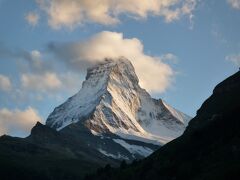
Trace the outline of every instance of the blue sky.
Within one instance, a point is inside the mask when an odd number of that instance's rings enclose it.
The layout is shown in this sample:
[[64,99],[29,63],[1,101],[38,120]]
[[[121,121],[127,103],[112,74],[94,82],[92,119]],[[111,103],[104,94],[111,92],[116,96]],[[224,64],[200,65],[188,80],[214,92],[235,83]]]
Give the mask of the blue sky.
[[[130,40],[129,51],[136,50],[135,55],[145,60],[150,58],[151,62],[159,61],[159,71],[169,66],[169,71],[164,74],[162,83],[152,76],[152,84],[160,83],[159,88],[154,86],[145,87],[155,98],[162,98],[170,105],[194,117],[197,110],[206,98],[210,96],[215,85],[238,70],[240,63],[240,0],[178,0],[175,4],[168,0],[163,7],[156,8],[160,0],[152,0],[156,5],[141,4],[135,10],[130,4],[136,0],[117,4],[119,8],[111,6],[111,0],[106,1],[107,12],[96,16],[91,14],[97,12],[99,4],[89,5],[83,0],[71,0],[75,6],[70,6],[68,1],[62,0],[62,4],[55,0],[40,0],[36,1],[28,0],[17,1],[9,0],[0,0],[0,122],[0,134],[9,134],[19,136],[25,136],[34,123],[38,120],[44,123],[49,113],[57,106],[79,90],[86,70],[82,63],[89,64],[92,59],[88,58],[85,52],[78,53],[79,48],[87,48],[94,53],[96,43],[106,43],[101,37],[108,39],[110,44],[113,36],[122,37],[116,42],[119,46],[119,53],[125,53],[121,46],[125,46],[126,41]],[[80,68],[74,68],[70,58],[75,58],[81,62],[77,64]],[[141,77],[145,78],[146,72],[139,72]],[[143,45],[143,50],[139,50],[138,45]],[[50,48],[49,44],[54,44],[55,49]],[[60,57],[63,52],[65,57]],[[185,11],[183,7],[189,8]],[[108,32],[102,35],[103,31]],[[137,43],[133,38],[138,39]],[[73,52],[71,48],[76,48]],[[85,8],[83,13],[82,7]],[[131,53],[127,52],[126,56]]]

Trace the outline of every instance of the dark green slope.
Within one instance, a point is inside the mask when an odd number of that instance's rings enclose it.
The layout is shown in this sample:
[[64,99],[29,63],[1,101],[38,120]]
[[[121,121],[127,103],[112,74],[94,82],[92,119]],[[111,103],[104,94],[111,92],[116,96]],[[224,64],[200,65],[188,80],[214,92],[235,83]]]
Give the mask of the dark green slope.
[[161,148],[146,159],[119,169],[107,168],[99,170],[97,174],[86,177],[86,179],[107,180],[151,180],[182,180],[180,179],[189,180],[219,180],[240,179],[240,72],[238,72],[221,83],[214,89],[212,96],[203,103],[202,107],[198,110],[197,115],[190,123],[188,127],[182,136],[169,143]]

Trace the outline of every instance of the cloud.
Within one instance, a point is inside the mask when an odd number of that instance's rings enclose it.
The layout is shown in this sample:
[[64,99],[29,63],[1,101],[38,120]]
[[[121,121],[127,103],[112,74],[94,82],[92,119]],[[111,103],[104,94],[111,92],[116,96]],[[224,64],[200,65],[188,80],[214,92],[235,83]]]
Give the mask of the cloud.
[[42,122],[44,122],[43,121],[36,110],[31,107],[28,108],[22,111],[18,109],[13,110],[5,109],[7,108],[1,109],[0,110],[0,135],[6,134],[11,135],[24,136],[28,135],[31,129],[35,124],[37,121]]
[[227,1],[231,6],[231,7],[235,9],[239,9],[240,11],[240,0],[227,0]]
[[[21,51],[21,54],[18,55],[18,57],[23,59],[27,64],[25,64],[26,68],[25,66],[24,72],[27,69],[35,73],[46,73],[48,71],[53,71],[54,68],[53,67],[54,62],[49,60],[45,57],[43,57],[42,53],[38,50],[34,50],[30,51]],[[56,67],[56,64],[55,65]]]
[[173,62],[175,65],[178,61],[178,57],[175,55],[171,53],[166,53],[168,54],[165,54],[160,57],[162,61],[171,62]]
[[226,60],[231,62],[235,65],[239,67],[240,67],[240,54],[231,54],[233,55],[229,55],[225,57]]
[[32,26],[36,26],[38,24],[39,20],[39,18],[40,18],[38,14],[34,12],[30,12],[25,16],[25,20],[29,23],[28,24]]
[[54,91],[60,88],[61,88],[62,84],[61,80],[58,77],[55,73],[53,73],[47,72],[49,73],[39,74],[22,74],[21,79],[21,81],[23,88],[30,90],[33,90],[43,92]]
[[23,66],[24,68],[25,66],[24,71],[26,71],[26,69],[30,70],[34,72],[46,71],[52,69],[52,61],[44,62],[44,58],[41,56],[43,56],[39,50],[25,51],[27,50],[19,49],[14,49],[14,50],[2,44],[0,44],[0,57],[1,59],[5,59],[18,60],[18,64],[20,64],[22,69]]
[[[52,61],[48,60],[47,59],[41,52],[37,50],[33,50],[33,51],[26,53],[25,51],[25,56],[24,56],[26,63],[27,61],[27,67],[24,69],[28,69],[28,73],[23,73],[21,77],[21,81],[22,87],[26,90],[32,90],[36,92],[47,93],[49,94],[54,93],[59,93],[62,91],[66,91],[73,92],[78,91],[80,87],[78,85],[81,78],[79,74],[72,72],[67,71],[61,68],[60,69],[60,65],[59,61],[53,60]],[[78,89],[75,88],[77,87]]]
[[9,78],[6,76],[0,74],[0,90],[8,92],[12,89],[12,84]]
[[226,44],[228,43],[227,39],[226,39],[224,34],[221,29],[219,25],[214,23],[213,25],[212,23],[211,32],[212,35],[216,40],[217,41],[222,44]]
[[81,24],[88,22],[96,23],[105,25],[109,25],[116,24],[120,22],[119,16],[124,15],[136,19],[145,19],[151,16],[160,16],[164,18],[166,22],[171,22],[177,20],[183,16],[187,16],[191,17],[195,8],[197,4],[197,0],[141,0],[141,2],[138,0],[96,0],[92,1],[88,0],[36,0],[37,3],[42,10],[47,14],[48,18],[48,22],[51,27],[55,29],[58,29],[62,27],[73,28]]
[[163,62],[160,58],[147,55],[144,52],[144,47],[142,43],[139,39],[135,38],[130,39],[124,38],[122,33],[103,31],[93,36],[85,41],[80,42],[60,44],[58,43],[51,43],[49,46],[49,51],[53,53],[57,58],[63,61],[70,67],[78,71],[80,70],[84,70],[89,67],[96,63],[104,60],[104,58],[111,58],[115,59],[121,57],[119,56],[124,56],[130,60],[133,64],[135,68],[140,81],[141,86],[152,92],[162,92],[166,90],[166,88],[170,86],[172,77],[173,77],[174,73],[170,66]]
[[[14,89],[11,84],[11,97],[13,98],[14,102],[19,101],[19,102],[29,101],[35,97],[37,100],[42,99],[38,97],[45,97],[58,98],[63,95],[71,95],[76,92],[81,88],[82,76],[77,72],[72,72],[68,69],[63,66],[59,61],[48,56],[47,52],[42,51],[42,52],[36,49],[29,51],[22,49],[12,49],[8,47],[3,44],[0,44],[0,59],[6,59],[16,61],[19,71],[20,76],[19,78],[20,82],[15,83]],[[6,92],[10,88],[0,88],[0,90],[5,90]],[[5,78],[4,77],[4,80],[0,80],[6,84]]]

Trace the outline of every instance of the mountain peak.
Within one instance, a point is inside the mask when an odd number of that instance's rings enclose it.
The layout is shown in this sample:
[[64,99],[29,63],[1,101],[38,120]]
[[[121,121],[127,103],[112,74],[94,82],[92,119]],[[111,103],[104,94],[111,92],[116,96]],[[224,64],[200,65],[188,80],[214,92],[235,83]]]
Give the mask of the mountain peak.
[[[116,66],[121,67],[127,67],[129,69],[134,70],[134,68],[132,64],[128,59],[124,57],[119,57],[121,58],[105,58],[104,61],[102,61],[91,67],[87,69],[88,74],[89,73],[93,71],[106,70],[104,71],[108,70],[112,70],[110,69],[115,66],[116,68]],[[87,77],[86,79],[88,79]]]
[[32,128],[31,133],[29,137],[33,137],[34,135],[34,137],[38,136],[42,137],[48,135],[46,134],[55,133],[55,131],[47,126],[46,126],[39,122],[37,122],[35,126]]
[[[136,74],[133,66],[129,60],[123,57],[121,57],[117,59],[111,59],[107,58],[102,62],[101,62],[94,66],[90,68],[88,68],[87,73],[86,79],[83,84],[83,88],[88,85],[85,84],[91,85],[94,84],[98,84],[98,82],[102,82],[102,86],[107,86],[107,84],[111,78],[118,76],[123,78],[124,77],[128,79],[128,82],[135,83],[133,84],[138,85],[139,80]],[[122,82],[124,81],[122,78]]]
[[181,135],[187,125],[190,118],[184,114],[176,110],[160,100],[158,102],[150,96],[146,91],[139,86],[139,81],[133,66],[130,61],[123,57],[116,59],[106,59],[102,62],[88,69],[86,79],[83,83],[80,91],[54,110],[47,119],[46,125],[51,127],[57,130],[61,130],[69,126],[74,123],[81,123],[86,127],[94,134],[100,134],[109,133],[117,135],[123,138],[132,139],[163,144]]

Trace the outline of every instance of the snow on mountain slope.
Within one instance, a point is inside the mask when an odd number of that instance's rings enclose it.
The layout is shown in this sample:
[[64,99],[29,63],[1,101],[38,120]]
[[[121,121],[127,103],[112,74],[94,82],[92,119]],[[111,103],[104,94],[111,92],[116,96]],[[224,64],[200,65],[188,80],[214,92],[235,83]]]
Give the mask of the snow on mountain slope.
[[153,150],[147,147],[137,145],[133,145],[129,144],[123,140],[119,139],[114,139],[112,140],[119,144],[125,148],[130,152],[134,154],[137,153],[145,157],[151,154],[152,152],[153,154]]
[[75,95],[70,98],[64,103],[58,107],[51,113],[46,122],[46,125],[60,131],[64,128],[74,123],[81,123],[91,131],[95,135],[101,135],[111,133],[119,136],[125,139],[131,139],[143,142],[162,145],[181,135],[185,129],[190,119],[190,117],[176,110],[161,100],[154,99],[143,89],[139,86],[138,79],[133,66],[128,60],[122,57],[116,60],[107,59],[102,63],[88,69],[86,79],[82,85],[82,89]]

